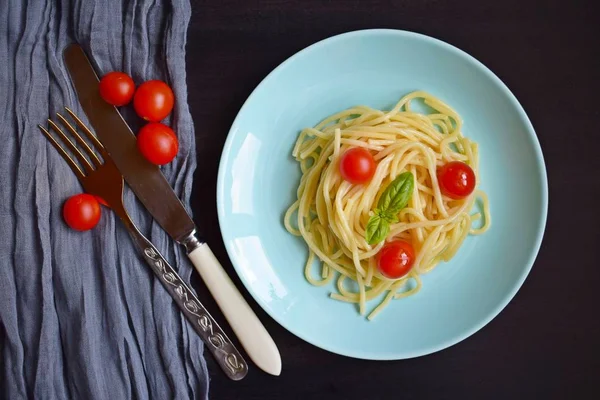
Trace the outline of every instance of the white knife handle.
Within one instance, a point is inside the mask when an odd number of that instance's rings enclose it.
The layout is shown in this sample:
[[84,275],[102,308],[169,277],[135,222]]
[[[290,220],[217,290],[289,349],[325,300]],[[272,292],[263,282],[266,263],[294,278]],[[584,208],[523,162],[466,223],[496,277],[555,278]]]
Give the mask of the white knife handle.
[[281,358],[277,346],[263,325],[242,296],[207,244],[205,242],[187,255],[199,273],[248,355],[256,365],[267,373],[277,376],[281,373]]

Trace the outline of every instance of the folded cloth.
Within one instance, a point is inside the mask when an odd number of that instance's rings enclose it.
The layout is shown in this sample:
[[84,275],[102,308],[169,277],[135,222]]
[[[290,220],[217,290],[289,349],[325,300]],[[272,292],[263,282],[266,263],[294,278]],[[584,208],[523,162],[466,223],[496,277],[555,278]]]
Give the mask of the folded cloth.
[[[176,104],[170,122],[179,137],[179,155],[162,170],[185,205],[189,202],[192,177],[196,164],[193,124],[186,102],[185,43],[191,8],[187,0],[26,1],[22,0],[2,0],[0,6],[0,213],[0,399],[170,399],[207,398],[208,378],[202,343],[138,254],[122,225],[108,209],[103,208],[100,224],[91,231],[77,232],[68,228],[62,220],[62,204],[69,196],[82,192],[82,188],[66,163],[36,127],[68,106],[86,121],[64,65],[62,52],[69,43],[77,42],[95,59],[99,75],[115,70],[129,73],[137,84],[150,79],[163,79],[174,89]],[[185,256],[135,200],[131,192],[126,192],[126,204],[133,219],[188,282],[192,270]],[[128,106],[123,108],[124,116],[135,130],[141,123]]]

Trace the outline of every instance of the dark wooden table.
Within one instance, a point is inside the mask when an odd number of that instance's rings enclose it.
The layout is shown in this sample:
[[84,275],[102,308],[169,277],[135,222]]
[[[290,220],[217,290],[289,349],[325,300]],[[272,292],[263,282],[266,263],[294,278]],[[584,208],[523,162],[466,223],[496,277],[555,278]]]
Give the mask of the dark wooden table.
[[[215,399],[292,399],[323,398],[332,399],[555,398],[600,398],[600,265],[597,255],[600,236],[600,128],[600,21],[591,1],[561,1],[529,2],[522,0],[485,1],[413,0],[388,3],[374,1],[217,1],[193,1],[193,12],[188,35],[187,57],[188,97],[196,129],[198,160],[192,204],[196,220],[215,252],[277,342],[283,358],[283,374],[274,378],[254,368],[242,382],[230,382],[207,355],[211,377],[211,397]],[[549,217],[542,247],[530,276],[509,306],[479,333],[448,349],[417,359],[389,362],[362,361],[331,354],[297,338],[267,316],[243,288],[226,255],[219,229],[215,201],[217,170],[222,147],[234,117],[251,91],[273,68],[300,49],[337,33],[368,28],[392,28],[414,31],[438,38],[467,51],[495,72],[516,95],[532,120],[543,149],[549,178],[550,198]],[[201,283],[194,282],[211,311],[218,309]],[[215,310],[215,317],[223,321],[222,315]]]

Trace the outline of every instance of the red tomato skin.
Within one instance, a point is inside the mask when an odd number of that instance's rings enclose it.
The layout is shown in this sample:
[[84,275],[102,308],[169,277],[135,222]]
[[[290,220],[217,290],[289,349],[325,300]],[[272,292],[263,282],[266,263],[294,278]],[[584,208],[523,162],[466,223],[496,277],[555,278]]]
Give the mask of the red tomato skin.
[[103,76],[99,84],[99,91],[102,98],[108,103],[115,106],[122,106],[128,104],[133,97],[135,90],[135,85],[131,77],[123,72],[111,72]]
[[369,151],[361,147],[356,147],[346,150],[340,159],[340,172],[344,180],[354,184],[362,184],[368,182],[374,175],[376,168],[375,160]]
[[442,194],[443,194],[453,199],[463,199],[469,196],[474,191],[476,184],[476,177],[474,172],[470,166],[465,163],[458,161],[454,161],[446,164],[439,168],[437,172],[438,181]]
[[408,274],[413,265],[415,257],[415,253],[413,247],[409,242],[401,240],[395,240],[384,245],[377,255],[377,263],[380,273],[384,276],[390,279],[398,279]]
[[95,227],[99,221],[101,216],[101,208],[94,195],[83,193],[69,197],[63,206],[63,217],[68,226],[77,231],[86,231]]
[[178,152],[178,140],[173,130],[169,127],[161,123],[152,122],[147,124],[140,129],[137,138],[138,149],[147,160],[157,165],[163,165],[172,161]]
[[146,121],[153,122],[158,122],[167,117],[173,108],[174,102],[174,95],[171,89],[165,82],[158,80],[150,80],[140,85],[135,93],[133,101],[134,108],[137,114]]

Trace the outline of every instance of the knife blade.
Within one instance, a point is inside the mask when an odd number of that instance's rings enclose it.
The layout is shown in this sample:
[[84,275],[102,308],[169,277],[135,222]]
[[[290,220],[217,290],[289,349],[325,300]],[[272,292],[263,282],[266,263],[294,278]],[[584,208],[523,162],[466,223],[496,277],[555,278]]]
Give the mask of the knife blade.
[[153,217],[171,237],[186,248],[188,256],[199,273],[248,355],[258,367],[273,375],[279,375],[281,371],[281,358],[276,345],[271,337],[229,277],[206,243],[199,241],[195,235],[195,224],[157,166],[146,160],[137,149],[136,137],[117,109],[103,100],[100,95],[98,87],[99,79],[90,61],[81,46],[73,43],[64,50],[64,60],[80,102],[98,138],[103,144],[133,192]]

